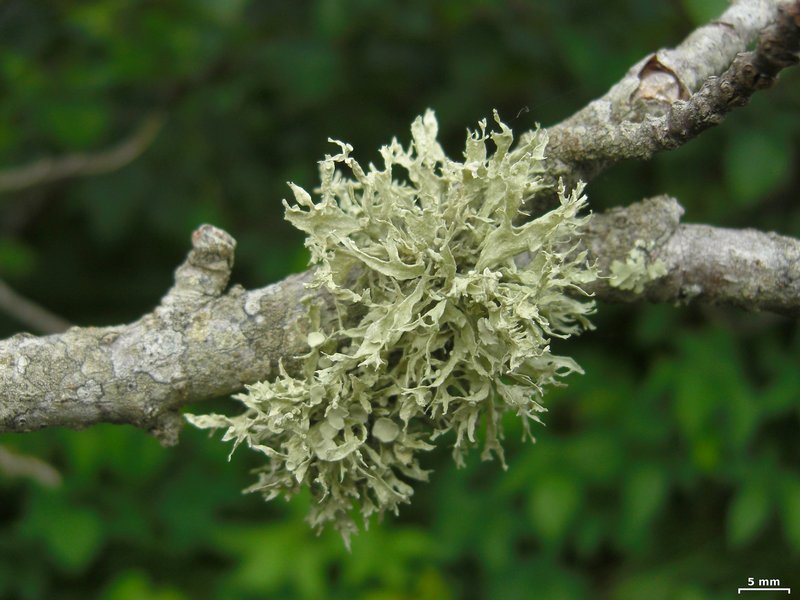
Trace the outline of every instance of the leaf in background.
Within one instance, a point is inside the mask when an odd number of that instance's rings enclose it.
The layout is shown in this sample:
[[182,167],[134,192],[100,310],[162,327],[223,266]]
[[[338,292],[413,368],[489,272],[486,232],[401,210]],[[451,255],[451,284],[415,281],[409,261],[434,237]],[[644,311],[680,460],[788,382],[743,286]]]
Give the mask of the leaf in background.
[[588,587],[584,581],[562,563],[549,556],[532,556],[528,560],[509,566],[494,577],[491,585],[484,594],[476,590],[468,592],[465,597],[486,598],[504,600],[528,600],[541,598],[548,600],[580,600],[590,597]]
[[689,440],[696,441],[702,438],[703,434],[717,407],[717,397],[716,392],[707,380],[706,374],[703,370],[687,368],[682,370],[679,380],[675,383],[674,388],[675,401],[673,410],[681,431]]
[[0,238],[0,277],[13,277],[26,275],[31,271],[35,264],[36,254],[30,247],[20,240],[8,237]]
[[668,488],[668,483],[663,467],[651,464],[644,464],[635,468],[626,479],[623,490],[623,501],[622,524],[620,530],[620,536],[623,544],[635,549],[640,547],[648,539],[647,535],[651,524],[663,506]]
[[216,20],[221,24],[230,25],[235,23],[241,16],[246,6],[246,0],[226,0],[222,1],[216,0],[202,0],[199,4],[207,15]]
[[229,571],[226,588],[240,592],[261,593],[274,591],[291,581],[293,554],[305,546],[301,540],[309,535],[302,527],[302,523],[290,522],[283,524],[269,524],[225,525],[217,527],[214,533],[216,539],[215,543],[218,549],[230,557],[235,567]]
[[780,515],[782,520],[784,536],[796,554],[800,552],[800,479],[796,474],[786,475],[782,483],[780,494]]
[[351,21],[348,12],[348,7],[340,0],[318,0],[314,1],[313,17],[315,28],[322,36],[326,37],[335,38],[344,34],[350,26]]
[[683,8],[690,18],[693,26],[701,26],[720,16],[728,6],[728,0],[682,0]]
[[167,533],[174,550],[187,551],[212,535],[218,515],[224,508],[225,504],[235,501],[237,494],[221,481],[219,485],[209,486],[209,472],[188,466],[170,479],[168,483],[162,484],[156,504],[162,530]]
[[91,508],[76,506],[68,502],[62,495],[53,493],[37,493],[33,497],[28,509],[27,517],[22,526],[22,532],[25,537],[41,541],[56,564],[66,572],[79,573],[85,570],[95,558],[103,546],[105,534],[101,518],[97,512]]
[[420,600],[450,600],[454,595],[442,573],[427,565],[422,571],[418,579],[416,592],[413,597]]
[[263,65],[265,75],[281,92],[291,99],[294,110],[306,109],[311,106],[320,106],[341,84],[342,79],[341,74],[342,69],[336,53],[326,44],[320,40],[295,38],[276,41],[264,45],[259,51],[259,58]]
[[117,172],[80,181],[78,187],[80,193],[79,202],[88,219],[94,237],[101,242],[110,243],[122,241],[140,224],[141,214],[145,208],[147,199],[152,190],[147,177],[140,165],[134,163]]
[[760,398],[754,398],[744,382],[732,388],[728,398],[728,404],[725,415],[728,423],[728,429],[727,442],[737,451],[744,451],[756,432],[761,411]]
[[55,100],[46,104],[41,114],[42,122],[48,133],[62,146],[68,149],[89,149],[93,146],[100,143],[107,129],[109,121],[108,107],[98,102],[90,102],[85,99],[65,101]]
[[635,334],[638,341],[645,345],[650,345],[669,338],[671,333],[675,330],[676,323],[680,315],[680,310],[671,305],[643,305],[636,319],[636,327]]
[[[242,525],[224,522],[213,532],[215,545],[233,560],[234,567],[227,572],[224,588],[235,597],[260,598],[282,590],[289,590],[289,595],[280,597],[316,599],[326,597],[326,578],[334,563],[334,559],[340,552],[344,552],[340,539],[331,535],[316,536],[299,520],[286,519],[285,522],[248,522]],[[388,545],[381,547],[377,554],[377,560],[383,559],[377,572],[368,568],[369,574],[375,576],[393,570],[403,575],[412,571],[402,561],[392,560],[397,557],[393,543],[389,541]],[[347,554],[347,559],[336,565],[340,569],[358,561],[355,554]]]
[[[621,468],[625,462],[624,450],[618,440],[608,433],[599,431],[595,432],[587,431],[574,438],[563,450],[572,469],[583,479],[590,482],[605,483],[611,483],[618,475]],[[534,451],[539,451],[538,447]]]
[[546,543],[558,543],[562,542],[580,504],[581,496],[577,483],[574,479],[564,474],[552,473],[538,478],[533,484],[533,490],[529,497],[528,512],[538,532]]
[[370,530],[375,536],[360,536],[354,538],[351,559],[343,564],[342,576],[345,581],[362,584],[376,577],[384,589],[403,589],[417,578],[409,575],[420,567],[431,563],[439,554],[439,543],[428,533],[421,529],[409,527],[404,529],[380,529]]
[[703,591],[702,587],[693,584],[689,584],[680,590],[674,600],[711,600],[712,596]]
[[116,577],[106,588],[99,600],[184,600],[189,598],[182,593],[172,588],[154,590],[150,577],[137,570],[127,570],[119,573]]
[[730,544],[735,547],[739,547],[753,540],[766,525],[772,508],[771,501],[767,488],[761,480],[748,480],[738,491],[729,508],[727,516],[727,533]]
[[767,130],[743,130],[730,138],[723,154],[725,180],[732,199],[739,207],[746,207],[755,204],[789,177],[793,160],[792,147],[787,139]]
[[575,538],[576,549],[581,556],[588,557],[595,554],[606,536],[605,524],[606,518],[596,513],[584,516],[576,531]]

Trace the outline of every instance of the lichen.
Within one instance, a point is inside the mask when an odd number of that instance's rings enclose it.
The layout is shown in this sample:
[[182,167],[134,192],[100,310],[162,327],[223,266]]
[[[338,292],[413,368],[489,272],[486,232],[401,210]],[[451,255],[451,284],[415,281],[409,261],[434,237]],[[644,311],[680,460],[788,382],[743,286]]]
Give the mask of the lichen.
[[[337,141],[340,152],[320,162],[321,183],[316,201],[303,189],[290,183],[296,202],[286,206],[286,219],[306,234],[315,276],[309,288],[327,290],[334,300],[337,318],[323,323],[317,306],[308,298],[310,332],[302,372],[289,375],[282,367],[276,380],[257,383],[236,397],[247,407],[241,416],[189,416],[191,423],[202,428],[228,428],[223,439],[248,446],[268,457],[250,491],[260,491],[268,499],[310,488],[314,500],[308,520],[316,527],[332,521],[346,539],[355,530],[354,505],[364,515],[394,511],[414,493],[409,482],[429,477],[420,464],[420,452],[432,449],[434,441],[451,432],[454,459],[461,466],[466,449],[477,444],[477,429],[485,428],[483,458],[503,457],[501,415],[510,410],[521,417],[527,434],[530,419],[538,422],[543,391],[580,367],[570,358],[551,354],[550,338],[566,338],[587,327],[594,303],[582,293],[582,286],[597,277],[585,254],[576,252],[577,235],[589,217],[578,215],[585,202],[581,187],[567,193],[562,185],[557,191],[560,206],[525,223],[515,224],[524,202],[545,188],[540,178],[547,139],[544,131],[537,131],[512,151],[513,134],[494,114],[499,130],[488,134],[485,120],[467,137],[463,163],[449,159],[437,141],[437,123],[431,110],[412,123],[412,142],[406,150],[395,140],[380,150],[385,167],[364,169],[351,157],[352,147]],[[518,267],[513,257],[528,251],[531,261]],[[345,177],[340,169],[350,170],[352,178]]]
[[652,241],[648,243],[641,239],[635,241],[624,263],[615,259],[610,266],[610,274],[609,285],[624,290],[630,290],[637,294],[642,293],[648,283],[667,274],[668,270],[666,265],[661,259],[651,260],[650,253],[654,245]]

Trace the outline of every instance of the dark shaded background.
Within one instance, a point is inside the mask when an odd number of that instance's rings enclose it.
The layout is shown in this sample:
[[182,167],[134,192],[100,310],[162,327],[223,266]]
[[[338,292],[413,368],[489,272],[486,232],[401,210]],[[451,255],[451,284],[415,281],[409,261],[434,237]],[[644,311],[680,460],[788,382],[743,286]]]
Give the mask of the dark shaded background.
[[[547,397],[546,427],[536,427],[537,445],[521,444],[519,423],[508,420],[508,472],[473,455],[469,468],[457,471],[444,449],[427,457],[433,482],[418,487],[414,503],[356,538],[350,555],[332,531],[316,537],[303,521],[308,498],[265,504],[257,497],[239,495],[257,458],[242,451],[226,462],[228,447],[188,427],[178,448],[163,449],[143,432],[121,426],[0,436],[0,445],[45,459],[61,471],[65,482],[55,491],[28,480],[0,477],[0,598],[132,600],[295,598],[423,599],[632,598],[695,600],[732,597],[748,577],[775,578],[800,588],[800,337],[796,323],[765,315],[694,307],[601,305],[596,331],[557,347],[577,357],[587,373]],[[466,128],[496,109],[516,131],[557,122],[602,93],[646,52],[677,43],[695,26],[723,10],[723,1],[577,0],[254,1],[232,0],[45,2],[6,0],[0,6],[0,169],[45,157],[100,150],[124,139],[153,111],[165,111],[167,123],[145,155],[116,173],[56,183],[0,196],[0,276],[18,290],[79,325],[130,322],[157,304],[189,246],[189,233],[202,221],[226,228],[239,241],[234,281],[249,287],[265,285],[305,266],[302,238],[281,219],[287,179],[312,188],[328,136],[350,141],[363,161],[377,158],[377,148],[396,134],[406,143],[409,122],[429,106],[437,111],[444,143],[453,156],[460,152]],[[687,209],[687,220],[800,235],[797,164],[799,78],[793,71],[726,122],[686,147],[646,164],[621,165],[587,189],[595,211],[664,192],[676,195]],[[0,336],[11,335],[24,327],[0,314]]]

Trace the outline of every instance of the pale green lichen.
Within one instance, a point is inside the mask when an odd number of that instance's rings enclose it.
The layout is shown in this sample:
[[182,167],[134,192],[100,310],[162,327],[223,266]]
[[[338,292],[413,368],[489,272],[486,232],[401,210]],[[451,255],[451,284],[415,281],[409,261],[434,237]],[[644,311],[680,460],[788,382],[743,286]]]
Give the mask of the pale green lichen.
[[[463,163],[447,158],[437,140],[437,122],[430,110],[411,125],[412,143],[404,150],[396,140],[381,149],[384,167],[365,170],[350,156],[352,147],[337,141],[341,152],[320,162],[321,180],[318,200],[291,183],[297,204],[286,206],[286,218],[306,235],[315,277],[309,287],[326,289],[334,299],[338,319],[322,324],[317,307],[309,301],[311,328],[303,372],[291,376],[282,369],[276,380],[248,386],[247,393],[236,396],[248,408],[241,416],[192,416],[189,421],[201,428],[227,428],[224,439],[246,444],[268,457],[250,491],[261,491],[268,499],[310,488],[314,501],[309,519],[315,527],[332,521],[346,538],[355,528],[352,513],[355,504],[364,516],[394,510],[413,495],[409,481],[427,479],[418,457],[439,437],[452,431],[454,458],[461,465],[466,448],[475,445],[478,425],[485,427],[484,458],[494,453],[502,459],[500,416],[510,410],[521,416],[527,432],[529,419],[538,420],[542,391],[579,367],[571,358],[551,354],[550,338],[566,338],[586,327],[593,303],[582,295],[581,287],[597,276],[584,254],[574,251],[578,232],[588,218],[577,214],[586,202],[579,188],[569,193],[558,189],[559,207],[524,224],[514,225],[524,201],[540,191],[546,135],[540,130],[512,151],[512,133],[494,114],[500,131],[487,134],[485,121],[468,135]],[[532,260],[519,268],[513,258],[526,251]],[[353,179],[345,177],[336,167],[351,170]]]
[[624,263],[615,259],[610,266],[610,274],[609,285],[624,290],[630,290],[637,294],[642,293],[648,283],[667,274],[668,270],[666,265],[661,259],[651,260],[650,253],[654,245],[652,241],[648,243],[640,239],[635,242]]

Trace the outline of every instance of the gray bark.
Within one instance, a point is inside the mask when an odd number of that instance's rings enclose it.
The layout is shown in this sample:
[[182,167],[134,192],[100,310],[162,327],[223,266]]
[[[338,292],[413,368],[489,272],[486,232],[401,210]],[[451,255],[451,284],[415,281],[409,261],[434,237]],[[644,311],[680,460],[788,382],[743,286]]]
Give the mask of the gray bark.
[[[748,229],[740,230],[679,223],[683,210],[675,199],[667,196],[660,196],[594,216],[582,241],[604,276],[588,289],[604,302],[629,302],[644,299],[654,302],[687,303],[692,301],[733,306],[754,311],[769,311],[793,318],[800,318],[800,241],[785,236]],[[637,240],[654,243],[649,253],[652,261],[663,261],[668,273],[648,283],[642,293],[638,294],[612,286],[608,277],[611,264],[616,260],[623,262]]]
[[[800,3],[781,0],[740,0],[735,2],[716,20],[696,30],[674,49],[661,49],[638,62],[604,95],[549,130],[548,172],[555,181],[562,177],[569,185],[579,180],[588,181],[621,159],[648,159],[659,151],[676,148],[695,137],[704,130],[720,123],[729,111],[746,103],[754,92],[772,84],[780,70],[795,63],[800,45]],[[758,44],[752,52],[745,51],[758,38]]]
[[97,423],[127,423],[148,430],[166,444],[175,443],[181,422],[175,409],[184,404],[230,394],[248,384],[270,376],[282,356],[291,367],[291,358],[305,349],[304,308],[298,301],[304,293],[304,275],[290,277],[279,283],[248,292],[236,285],[224,294],[233,261],[235,242],[224,231],[205,225],[193,234],[193,249],[176,274],[176,283],[155,310],[132,324],[113,327],[74,327],[61,334],[39,337],[21,334],[0,342],[0,432],[27,431],[54,426],[78,428]]

